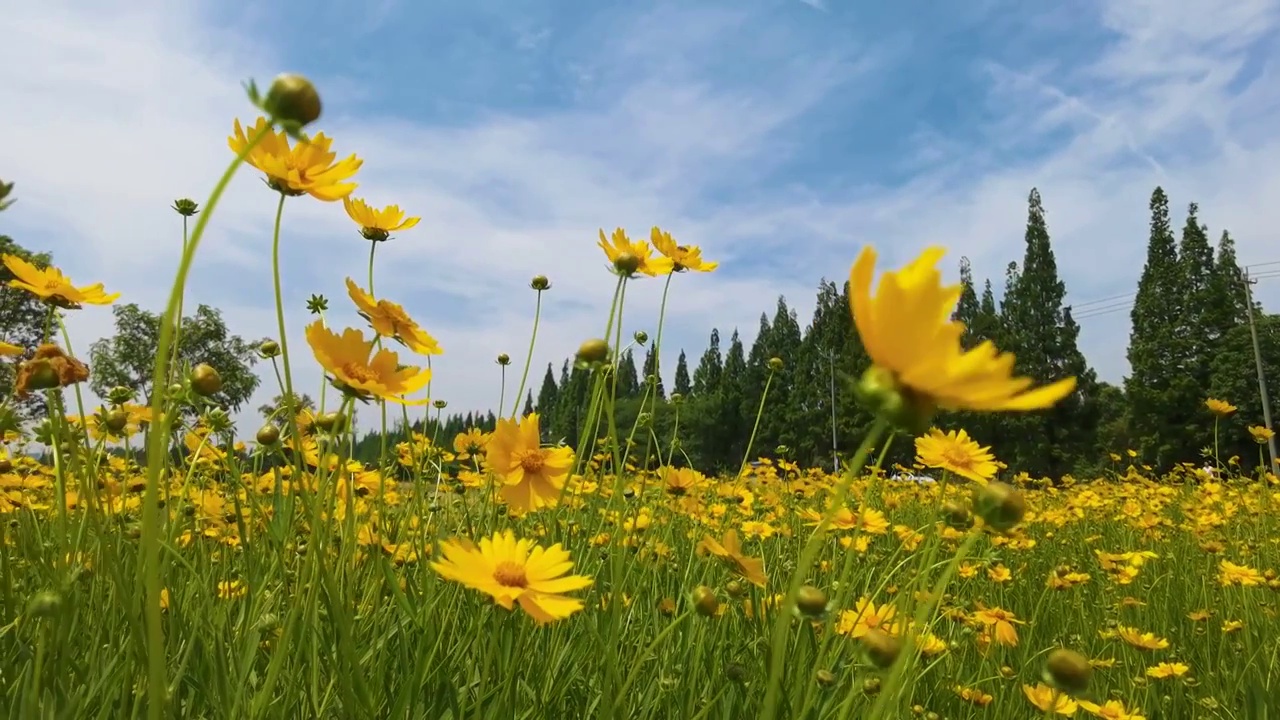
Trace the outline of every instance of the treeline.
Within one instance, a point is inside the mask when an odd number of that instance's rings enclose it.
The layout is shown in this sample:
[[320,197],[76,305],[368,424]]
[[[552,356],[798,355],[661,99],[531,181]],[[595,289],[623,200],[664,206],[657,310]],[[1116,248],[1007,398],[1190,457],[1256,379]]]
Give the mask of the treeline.
[[[1164,470],[1179,462],[1204,463],[1215,444],[1215,418],[1203,405],[1210,396],[1234,403],[1239,411],[1219,421],[1216,438],[1222,461],[1236,455],[1247,469],[1257,464],[1259,446],[1251,440],[1246,427],[1262,424],[1244,277],[1230,236],[1225,230],[1213,244],[1192,203],[1180,235],[1171,227],[1168,196],[1158,187],[1151,196],[1148,256],[1134,300],[1128,356],[1132,371],[1121,386],[1100,382],[1078,347],[1079,326],[1066,300],[1039,192],[1030,191],[1023,260],[1008,264],[999,294],[991,280],[974,278],[967,260],[959,260],[963,291],[955,316],[968,327],[964,342],[969,348],[987,339],[1016,355],[1018,372],[1043,382],[1071,374],[1079,378],[1078,391],[1051,411],[993,415],[949,413],[937,417],[939,427],[966,429],[1013,469],[1048,477],[1095,474],[1112,463],[1112,452]],[[655,354],[650,342],[638,363],[635,349],[626,350],[618,360],[616,423],[627,436],[644,402],[648,416],[636,435],[640,448],[632,457],[668,458],[673,437],[679,438],[673,461],[708,471],[735,471],[746,456],[784,456],[804,466],[832,466],[834,454],[850,455],[873,420],[854,398],[854,382],[870,364],[850,318],[847,284],[823,280],[818,287],[814,316],[804,328],[782,297],[771,314],[765,312],[749,348],[734,328],[726,342],[717,328],[695,362],[681,349],[670,389],[653,373]],[[524,411],[536,409],[543,417],[544,440],[578,445],[588,402],[589,374],[566,361],[558,369],[548,364],[538,394],[526,397]],[[1280,368],[1280,318],[1255,308],[1255,320],[1265,368]],[[494,415],[448,416],[438,431],[433,420],[418,429],[446,444],[467,427],[493,429]],[[888,461],[910,462],[911,441],[900,439],[891,450]],[[375,433],[362,439],[360,450],[375,457],[380,440]],[[754,424],[767,383],[768,390],[757,428]],[[772,371],[769,359],[780,358],[782,368]]]

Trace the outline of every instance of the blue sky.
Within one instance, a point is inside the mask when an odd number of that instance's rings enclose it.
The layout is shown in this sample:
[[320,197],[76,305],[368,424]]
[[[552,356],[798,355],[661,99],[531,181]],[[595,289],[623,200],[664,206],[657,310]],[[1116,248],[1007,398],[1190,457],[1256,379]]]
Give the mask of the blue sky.
[[[819,278],[842,278],[862,244],[875,243],[888,263],[899,263],[929,243],[947,245],[950,270],[967,255],[979,276],[1001,280],[1005,263],[1020,258],[1027,192],[1041,188],[1063,277],[1082,318],[1084,351],[1106,380],[1122,378],[1129,320],[1123,302],[1095,302],[1132,292],[1144,259],[1148,195],[1157,183],[1170,191],[1179,227],[1188,202],[1197,201],[1212,235],[1231,229],[1245,264],[1280,260],[1274,237],[1280,188],[1280,85],[1274,82],[1280,0],[1080,1],[1049,9],[1013,2],[867,4],[826,0],[750,2],[287,2],[245,7],[211,2],[75,2],[55,1],[7,6],[0,34],[0,177],[17,182],[19,203],[0,217],[0,231],[46,250],[77,280],[102,282],[148,308],[159,308],[176,262],[181,226],[167,206],[178,196],[202,200],[230,156],[224,143],[233,118],[254,119],[238,83],[292,69],[314,78],[326,101],[319,128],[336,137],[335,150],[364,157],[357,195],[378,204],[399,203],[424,221],[378,249],[377,290],[411,310],[444,344],[432,392],[456,408],[491,407],[498,398],[497,353],[523,357],[532,311],[529,277],[543,272],[552,278],[531,383],[602,328],[613,283],[594,244],[597,229],[623,226],[637,236],[658,224],[723,264],[714,276],[680,276],[673,285],[663,360],[669,372],[681,347],[696,359],[712,326],[752,338],[758,319],[783,294],[806,322]],[[252,337],[275,335],[268,265],[272,199],[252,172],[242,172],[214,219],[191,284],[191,300],[221,307],[235,332]],[[304,388],[321,382],[301,337],[308,294],[329,295],[332,324],[358,323],[342,289],[345,276],[362,277],[368,249],[338,207],[303,199],[286,206],[284,245],[289,337]],[[626,328],[655,330],[661,285],[645,280],[629,294]],[[108,309],[77,312],[72,327],[78,347],[111,331]],[[1273,308],[1280,299],[1280,283],[1262,282],[1258,295]]]

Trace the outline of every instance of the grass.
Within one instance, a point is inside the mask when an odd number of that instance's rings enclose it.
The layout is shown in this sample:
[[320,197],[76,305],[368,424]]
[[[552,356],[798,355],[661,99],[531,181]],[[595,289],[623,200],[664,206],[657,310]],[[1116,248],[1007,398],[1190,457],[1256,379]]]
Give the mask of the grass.
[[[1276,527],[1280,496],[1275,475],[1234,472],[1213,480],[1186,466],[1159,478],[1144,468],[1118,465],[1102,478],[1043,481],[1016,474],[1002,491],[1026,502],[1015,527],[970,501],[974,483],[947,477],[933,486],[893,482],[875,464],[839,477],[777,461],[717,479],[671,469],[635,470],[615,441],[578,460],[557,506],[519,515],[497,501],[483,451],[464,455],[467,439],[390,436],[376,467],[348,462],[355,428],[290,411],[283,427],[250,450],[234,443],[226,415],[208,406],[189,379],[142,409],[121,398],[91,423],[70,421],[60,391],[49,389],[51,417],[36,433],[53,453],[36,458],[32,436],[8,433],[0,466],[0,710],[9,718],[681,718],[1018,718],[1054,716],[1045,657],[1061,647],[1083,654],[1093,669],[1088,688],[1061,699],[1059,713],[1114,718],[1264,718],[1278,714]],[[469,586],[446,580],[431,566],[451,539],[477,540],[503,530],[571,553],[574,573],[593,578],[569,616],[541,625],[522,609],[506,610]],[[185,278],[220,192],[266,130],[242,146],[189,237],[162,328],[154,386],[182,377],[166,365]],[[611,344],[597,341],[591,353],[596,372],[585,424],[616,438],[635,438],[637,428],[614,428],[605,368]],[[604,335],[617,349],[627,281],[620,277]],[[740,555],[725,563],[703,552],[708,537],[735,551],[732,532],[744,539]],[[281,391],[293,396],[288,348],[272,354]],[[617,269],[635,268],[643,261],[625,247],[606,250]],[[180,411],[199,420],[171,433],[169,421]],[[751,558],[764,561],[762,585],[749,582]],[[872,435],[863,455],[876,458],[888,441]],[[274,252],[280,337],[287,335]],[[327,401],[348,411],[352,399],[335,393]]]

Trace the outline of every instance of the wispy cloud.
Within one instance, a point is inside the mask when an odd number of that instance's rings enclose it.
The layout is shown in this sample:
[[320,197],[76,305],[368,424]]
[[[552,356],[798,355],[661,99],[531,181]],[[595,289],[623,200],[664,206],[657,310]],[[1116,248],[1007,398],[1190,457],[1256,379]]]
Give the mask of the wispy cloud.
[[[287,67],[311,73],[326,93],[325,131],[336,136],[336,150],[366,157],[359,194],[375,203],[397,203],[424,217],[423,225],[378,248],[378,291],[410,308],[445,345],[433,391],[455,408],[492,407],[498,399],[496,353],[522,354],[532,313],[531,275],[552,277],[532,378],[601,330],[613,283],[593,242],[598,229],[623,226],[638,235],[657,223],[725,264],[715,276],[677,277],[671,292],[663,363],[670,370],[682,346],[696,359],[711,328],[741,328],[747,340],[780,293],[807,316],[819,277],[841,278],[861,242],[875,242],[894,262],[936,241],[972,258],[978,273],[1000,280],[1005,262],[1020,257],[1026,193],[1035,184],[1044,194],[1060,265],[1076,303],[1133,290],[1145,253],[1146,199],[1155,183],[1163,183],[1179,205],[1196,199],[1211,229],[1231,228],[1246,263],[1278,259],[1269,234],[1280,218],[1272,199],[1280,189],[1280,133],[1274,128],[1277,3],[1185,2],[1174,8],[1127,0],[1099,1],[1096,14],[1055,15],[996,0],[959,11],[954,24],[830,5],[823,17],[770,4],[612,4],[588,15],[554,14],[511,6],[430,11],[395,3],[370,31],[385,42],[378,53],[331,44],[317,66],[314,48],[262,33],[273,8],[248,22],[209,4],[181,14],[150,0],[102,6],[55,2],[15,6],[0,33],[0,113],[6,118],[0,168],[18,184],[19,203],[1,217],[1,230],[30,245],[50,248],[73,277],[103,281],[146,307],[159,308],[180,247],[180,223],[167,206],[177,196],[201,197],[230,158],[224,142],[232,116],[250,119],[239,82]],[[229,191],[202,249],[189,301],[219,305],[240,335],[275,335],[269,264],[272,198],[249,171]],[[360,322],[346,302],[343,277],[364,277],[368,249],[338,207],[301,199],[287,203],[283,239],[290,342],[304,387],[321,381],[301,336],[306,295],[320,291],[332,298],[332,324]],[[1117,380],[1124,371],[1127,313],[1086,319],[1084,349],[1106,378]],[[654,330],[662,284],[648,279],[629,291],[625,328]],[[110,312],[83,309],[71,323],[78,347],[110,331]],[[446,23],[453,31],[411,46],[393,40],[435,33]],[[1280,295],[1262,284],[1264,302]]]

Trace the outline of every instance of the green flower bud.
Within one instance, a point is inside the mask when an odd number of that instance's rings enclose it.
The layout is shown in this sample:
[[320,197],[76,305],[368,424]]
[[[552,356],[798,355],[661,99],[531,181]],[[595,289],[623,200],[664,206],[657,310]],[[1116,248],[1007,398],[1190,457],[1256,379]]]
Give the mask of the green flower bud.
[[704,586],[698,586],[692,593],[690,598],[694,606],[697,613],[706,617],[712,617],[719,611],[719,602],[714,591],[710,587]]
[[535,290],[541,292],[549,289],[551,285],[548,278],[544,275],[535,275],[530,282],[530,287]]
[[1044,680],[1048,684],[1070,694],[1079,694],[1087,690],[1092,674],[1092,667],[1087,658],[1075,651],[1060,648],[1051,652],[1047,658],[1044,673]]
[[222,389],[222,380],[216,369],[209,365],[202,363],[193,368],[190,375],[191,388],[199,395],[207,397],[217,393]]
[[578,350],[576,356],[576,362],[582,366],[594,366],[607,362],[610,355],[610,349],[607,341],[600,339],[592,339],[583,343]]
[[294,124],[299,129],[320,118],[322,107],[320,98],[313,84],[306,78],[297,74],[285,73],[276,77],[263,100],[262,109],[270,115],[273,120]]
[[974,512],[980,516],[988,525],[1001,532],[1007,531],[1017,525],[1024,518],[1027,508],[1025,498],[1016,488],[1001,482],[992,482],[975,490],[973,500]]
[[198,213],[198,205],[194,200],[187,198],[182,198],[175,201],[172,207],[177,213],[185,217],[190,217]]

